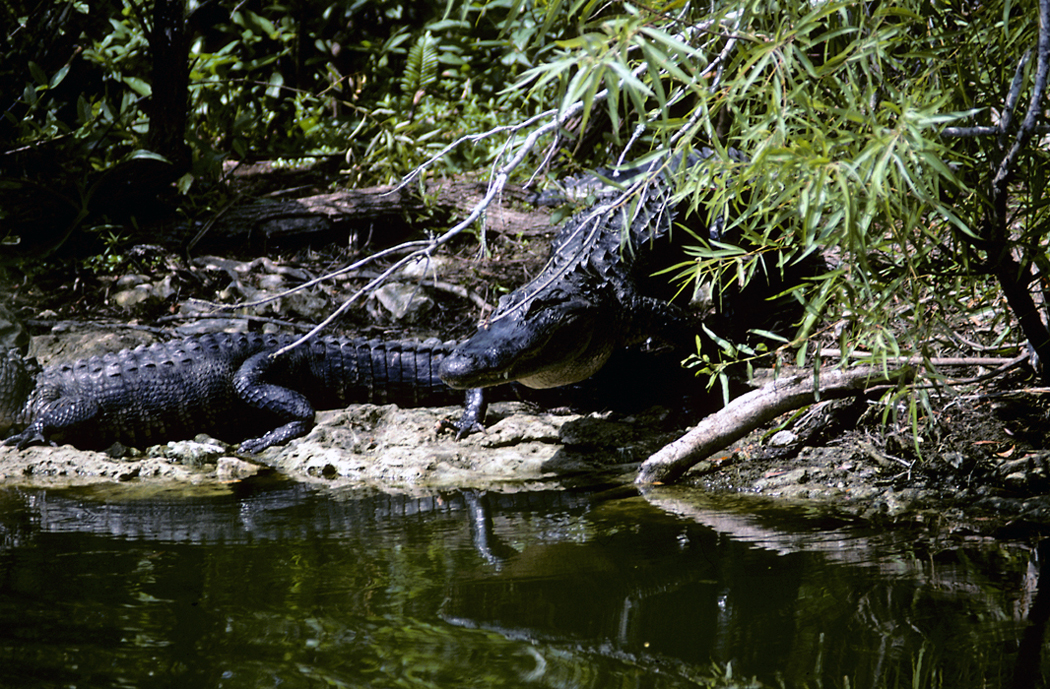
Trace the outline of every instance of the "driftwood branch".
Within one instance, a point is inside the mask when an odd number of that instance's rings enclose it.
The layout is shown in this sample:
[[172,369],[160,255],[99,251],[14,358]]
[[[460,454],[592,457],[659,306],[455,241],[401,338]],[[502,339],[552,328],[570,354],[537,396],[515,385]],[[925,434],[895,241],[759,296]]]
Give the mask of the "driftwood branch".
[[707,417],[696,427],[677,440],[669,444],[643,462],[635,482],[641,484],[675,481],[690,468],[713,453],[724,448],[765,423],[786,412],[813,403],[818,400],[861,394],[871,386],[912,379],[915,371],[910,367],[888,369],[864,366],[854,369],[822,371],[817,381],[811,372],[779,379],[734,400],[721,410]]
[[[333,240],[358,246],[371,240],[376,244],[389,246],[424,221],[439,224],[453,222],[469,215],[486,196],[488,185],[482,180],[458,179],[430,180],[423,187],[385,186],[347,190],[295,199],[262,200],[226,209],[221,219],[211,231],[215,242],[242,244],[249,241],[271,244],[292,241]],[[486,211],[486,224],[493,231],[510,234],[535,234],[550,230],[546,211],[526,208],[528,192],[515,185],[508,184],[502,191],[503,204],[492,204]]]

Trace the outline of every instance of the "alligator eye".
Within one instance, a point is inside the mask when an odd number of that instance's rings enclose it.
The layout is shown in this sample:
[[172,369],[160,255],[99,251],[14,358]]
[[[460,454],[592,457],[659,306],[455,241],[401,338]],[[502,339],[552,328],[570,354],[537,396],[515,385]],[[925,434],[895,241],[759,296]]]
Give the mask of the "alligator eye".
[[522,296],[516,293],[511,293],[501,296],[498,300],[497,312],[501,312],[508,309],[512,308],[523,301]]

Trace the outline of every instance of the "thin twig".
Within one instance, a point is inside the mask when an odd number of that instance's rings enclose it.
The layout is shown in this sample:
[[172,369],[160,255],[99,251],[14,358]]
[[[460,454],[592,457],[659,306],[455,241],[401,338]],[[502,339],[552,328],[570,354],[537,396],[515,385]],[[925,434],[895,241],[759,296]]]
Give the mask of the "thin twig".
[[[893,365],[914,364],[921,364],[928,363],[934,366],[1000,366],[1006,364],[1012,364],[1027,358],[1027,354],[1021,356],[1009,358],[993,357],[934,357],[912,356],[893,356],[885,357],[886,362]],[[831,358],[843,358],[842,350],[831,348],[819,349],[819,356]],[[848,353],[848,357],[854,359],[866,359],[874,357],[868,352],[854,350]],[[884,360],[880,356],[879,361]]]
[[[941,135],[945,137],[956,138],[979,137],[984,136],[998,136],[1001,132],[1001,128],[997,126],[975,126],[971,127],[946,127],[941,131]],[[1050,133],[1050,126],[1040,126],[1035,128],[1035,133],[1040,134]]]
[[270,303],[321,283],[329,281],[344,274],[357,270],[381,258],[405,251],[416,251],[411,255],[415,256],[431,246],[431,242],[427,240],[415,240],[394,246],[369,255],[345,267],[310,280],[273,295],[249,302],[241,302],[234,304],[216,304],[209,302],[204,302],[216,311],[222,311],[260,306]]

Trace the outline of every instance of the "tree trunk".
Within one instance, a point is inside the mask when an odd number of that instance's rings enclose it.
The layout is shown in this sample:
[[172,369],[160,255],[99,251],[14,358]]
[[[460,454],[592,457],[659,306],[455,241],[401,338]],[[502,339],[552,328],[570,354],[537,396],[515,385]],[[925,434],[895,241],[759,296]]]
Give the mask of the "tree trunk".
[[147,110],[149,114],[149,149],[167,158],[175,167],[179,174],[188,170],[190,162],[190,149],[184,137],[188,118],[189,47],[185,11],[185,0],[155,0],[153,15],[153,24],[149,39],[152,62],[151,95]]

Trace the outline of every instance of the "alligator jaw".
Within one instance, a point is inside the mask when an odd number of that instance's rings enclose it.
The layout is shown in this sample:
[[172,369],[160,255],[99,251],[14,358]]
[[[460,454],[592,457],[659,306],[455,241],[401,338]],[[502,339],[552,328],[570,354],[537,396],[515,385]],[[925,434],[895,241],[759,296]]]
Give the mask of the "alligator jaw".
[[590,376],[602,367],[616,347],[606,337],[595,337],[597,307],[581,308],[581,304],[574,304],[566,311],[548,306],[541,315],[533,315],[530,321],[513,312],[479,330],[468,340],[457,347],[441,363],[438,375],[450,387],[460,389],[487,387],[515,381],[531,388],[540,389],[572,384]]
[[[518,382],[533,389],[545,389],[574,383],[586,379],[602,367],[612,353],[610,348],[593,354],[582,349],[575,356],[557,357],[548,364],[531,358],[520,360],[503,366],[495,359],[483,355],[495,352],[490,349],[480,354],[458,349],[442,361],[438,375],[446,384],[455,389],[466,389],[488,387],[510,382]],[[479,345],[476,336],[468,343],[475,347]]]

